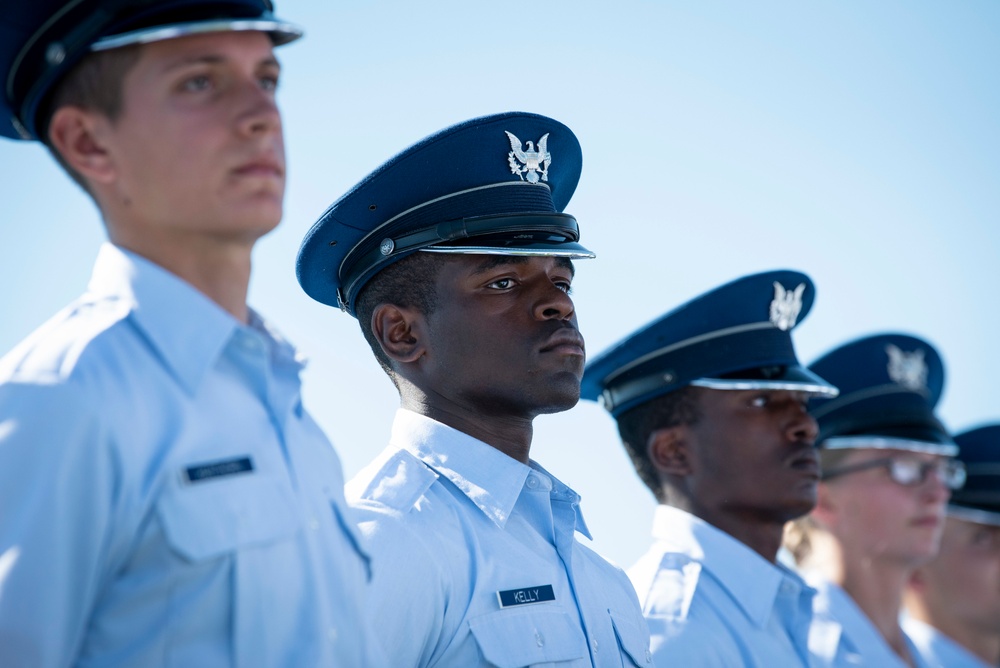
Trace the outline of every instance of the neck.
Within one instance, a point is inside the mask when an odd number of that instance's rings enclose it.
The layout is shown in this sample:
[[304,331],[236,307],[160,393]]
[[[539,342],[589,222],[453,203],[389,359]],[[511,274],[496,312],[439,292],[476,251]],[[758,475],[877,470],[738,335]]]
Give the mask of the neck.
[[897,563],[886,563],[872,558],[842,559],[838,580],[835,574],[828,574],[833,582],[837,583],[846,591],[874,625],[896,654],[910,665],[914,665],[902,630],[899,623],[899,616],[904,588],[912,569]]
[[785,522],[763,521],[755,518],[751,521],[744,517],[734,517],[724,513],[718,513],[701,506],[692,500],[685,497],[680,499],[671,499],[671,504],[696,516],[746,545],[770,563],[775,563],[782,539]]
[[125,230],[115,230],[109,225],[109,235],[112,242],[149,260],[184,280],[243,323],[248,321],[247,295],[251,268],[252,241],[236,243],[230,240],[217,242],[201,237],[193,239],[160,236],[149,234],[133,234]]
[[529,462],[529,454],[533,431],[532,420],[528,418],[491,417],[478,411],[464,409],[454,404],[440,401],[440,397],[425,393],[404,380],[400,380],[401,407],[435,420],[484,442],[512,458],[525,464]]

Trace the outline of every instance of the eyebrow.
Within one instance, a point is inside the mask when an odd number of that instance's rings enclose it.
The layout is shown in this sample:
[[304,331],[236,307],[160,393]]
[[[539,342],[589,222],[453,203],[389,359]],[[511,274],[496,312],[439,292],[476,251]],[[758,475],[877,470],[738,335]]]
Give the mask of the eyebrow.
[[[490,255],[480,262],[473,271],[473,275],[479,275],[490,271],[498,267],[513,265],[519,265],[527,263],[532,256],[520,256]],[[555,258],[557,266],[570,270],[571,276],[575,276],[575,268],[570,258],[560,257]]]
[[[205,55],[184,56],[174,61],[169,62],[163,69],[165,73],[188,66],[198,64],[216,65],[223,64],[230,59],[222,55],[214,54],[203,54]],[[274,67],[280,70],[281,68],[280,62],[273,55],[259,61],[255,67]]]

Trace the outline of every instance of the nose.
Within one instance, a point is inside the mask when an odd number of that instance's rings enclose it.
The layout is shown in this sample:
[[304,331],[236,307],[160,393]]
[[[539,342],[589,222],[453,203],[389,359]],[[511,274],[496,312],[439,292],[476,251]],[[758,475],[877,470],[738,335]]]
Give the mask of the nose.
[[929,502],[936,503],[945,503],[950,498],[951,490],[947,485],[942,470],[937,467],[933,467],[928,470],[927,475],[921,486],[921,496]]
[[571,319],[575,314],[575,309],[572,299],[566,291],[549,281],[545,281],[544,285],[540,289],[541,293],[534,305],[534,314],[537,319],[542,320],[556,319],[561,320]]
[[798,401],[793,401],[793,415],[786,428],[786,435],[789,440],[793,442],[807,442],[815,445],[818,434],[818,426],[817,422],[808,412],[804,405]]
[[257,80],[247,82],[242,86],[243,94],[241,109],[237,124],[241,133],[248,137],[265,135],[271,132],[279,131],[281,127],[281,117],[272,91],[263,90]]

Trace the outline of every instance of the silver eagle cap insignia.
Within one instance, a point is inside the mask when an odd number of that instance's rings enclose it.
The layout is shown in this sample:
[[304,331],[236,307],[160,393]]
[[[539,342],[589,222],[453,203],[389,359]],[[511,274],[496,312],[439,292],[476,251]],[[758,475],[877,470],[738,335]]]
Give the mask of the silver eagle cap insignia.
[[547,149],[547,141],[549,134],[547,133],[538,140],[537,149],[533,141],[526,141],[526,151],[522,146],[521,140],[509,131],[505,131],[510,143],[511,149],[508,155],[508,162],[512,174],[518,175],[521,180],[531,183],[548,180],[547,174],[552,158]]
[[807,284],[802,283],[792,290],[787,290],[776,280],[773,284],[775,290],[774,297],[770,305],[769,316],[770,321],[780,330],[787,331],[794,327],[802,307],[802,297]]
[[900,385],[910,390],[917,391],[926,391],[927,385],[928,368],[925,359],[925,351],[919,348],[909,353],[892,344],[887,344],[886,351],[889,359],[887,369],[888,374],[890,379]]

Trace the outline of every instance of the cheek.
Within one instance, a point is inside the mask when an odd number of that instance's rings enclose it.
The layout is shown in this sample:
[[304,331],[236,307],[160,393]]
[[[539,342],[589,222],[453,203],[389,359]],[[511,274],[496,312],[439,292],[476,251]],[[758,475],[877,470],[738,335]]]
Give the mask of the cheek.
[[868,486],[844,491],[841,495],[842,503],[845,509],[844,520],[850,530],[868,543],[876,542],[881,543],[899,533],[910,514],[908,499],[901,498],[890,489],[879,486]]

